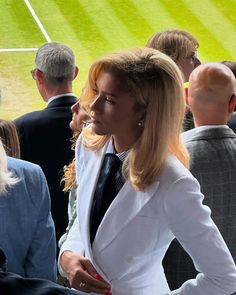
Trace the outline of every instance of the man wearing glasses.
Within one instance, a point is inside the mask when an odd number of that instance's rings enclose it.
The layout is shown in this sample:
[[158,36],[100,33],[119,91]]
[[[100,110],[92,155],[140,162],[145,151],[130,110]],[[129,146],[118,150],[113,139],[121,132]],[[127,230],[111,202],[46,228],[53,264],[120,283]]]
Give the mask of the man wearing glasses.
[[65,231],[68,222],[67,217],[67,210],[68,198],[62,190],[60,183],[63,172],[63,166],[69,163],[73,158],[70,139],[72,135],[69,125],[72,117],[71,106],[76,102],[76,98],[72,91],[72,82],[78,73],[78,69],[75,65],[75,58],[71,49],[63,44],[52,42],[45,44],[38,49],[35,60],[36,67],[31,72],[32,76],[36,83],[39,93],[47,105],[43,110],[31,112],[20,117],[15,120],[19,135],[22,159],[35,163],[41,166],[45,174],[50,191],[52,208],[52,214],[55,224],[57,241]]

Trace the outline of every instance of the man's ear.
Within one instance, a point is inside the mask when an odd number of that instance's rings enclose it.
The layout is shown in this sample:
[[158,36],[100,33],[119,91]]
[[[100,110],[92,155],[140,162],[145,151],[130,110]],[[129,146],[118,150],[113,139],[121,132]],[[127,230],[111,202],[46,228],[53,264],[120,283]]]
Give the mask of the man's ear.
[[190,105],[189,92],[188,86],[189,85],[185,86],[184,90],[185,94],[185,98],[186,108],[190,109]]
[[73,79],[75,79],[77,76],[79,72],[79,69],[76,65],[75,67],[74,75]]
[[236,95],[232,95],[232,96],[229,102],[229,113],[233,113],[236,105]]
[[39,70],[36,70],[35,77],[36,75],[36,80],[37,80],[39,84],[43,84],[44,80],[43,72]]

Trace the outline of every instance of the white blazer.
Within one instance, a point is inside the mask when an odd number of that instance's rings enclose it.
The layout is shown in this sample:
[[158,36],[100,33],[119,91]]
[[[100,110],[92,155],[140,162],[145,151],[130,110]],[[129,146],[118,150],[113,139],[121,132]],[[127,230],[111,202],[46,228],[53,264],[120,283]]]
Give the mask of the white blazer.
[[[210,217],[210,209],[202,204],[203,196],[200,192],[199,183],[183,165],[173,156],[169,156],[166,164],[158,180],[143,192],[135,191],[128,180],[126,182],[106,212],[98,230],[91,249],[89,232],[90,224],[90,212],[94,191],[104,155],[106,150],[106,146],[97,153],[84,148],[78,140],[76,151],[78,191],[77,198],[77,218],[60,253],[66,250],[70,250],[85,255],[92,263],[100,275],[111,284],[112,295],[165,295],[169,294],[190,295],[215,295],[232,294],[236,289],[236,270],[235,265],[227,247],[217,228]],[[192,258],[196,268],[201,273],[194,279],[186,282],[177,290],[171,292],[166,281],[162,265],[162,260],[169,245],[175,236]]]

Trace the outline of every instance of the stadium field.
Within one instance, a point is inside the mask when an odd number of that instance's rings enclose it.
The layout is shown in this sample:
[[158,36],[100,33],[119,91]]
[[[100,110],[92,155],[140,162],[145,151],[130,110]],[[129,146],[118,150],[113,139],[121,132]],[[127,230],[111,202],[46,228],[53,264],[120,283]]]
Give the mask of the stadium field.
[[0,108],[0,118],[13,119],[27,112],[45,107],[29,71],[34,68],[34,59],[37,48],[46,42],[55,41],[62,42],[70,46],[75,52],[77,64],[81,72],[74,82],[74,91],[79,97],[80,91],[84,84],[89,66],[94,59],[108,52],[133,47],[142,47],[154,32],[170,28],[178,28],[186,30],[193,34],[199,41],[200,45],[198,55],[202,62],[210,61],[235,60],[236,40],[235,36],[236,24],[236,0],[201,0],[197,1],[179,0],[81,0],[0,0],[0,85],[2,100]]

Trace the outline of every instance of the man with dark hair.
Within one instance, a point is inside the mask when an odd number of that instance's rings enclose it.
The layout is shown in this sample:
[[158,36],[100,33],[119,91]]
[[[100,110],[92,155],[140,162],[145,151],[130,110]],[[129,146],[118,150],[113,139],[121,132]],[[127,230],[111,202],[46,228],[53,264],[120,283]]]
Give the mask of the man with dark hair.
[[78,73],[78,69],[75,65],[75,58],[71,49],[63,44],[53,42],[45,44],[38,49],[35,60],[36,67],[31,72],[32,76],[43,99],[47,103],[47,107],[40,111],[36,111],[26,114],[15,120],[18,131],[20,142],[22,159],[35,163],[41,166],[45,174],[50,191],[52,207],[52,214],[55,224],[57,241],[65,231],[68,222],[67,213],[68,198],[66,194],[62,192],[62,188],[60,184],[63,171],[63,166],[67,164],[72,160],[73,156],[70,139],[72,135],[69,125],[72,116],[71,107],[76,101],[76,97],[72,92],[72,82]]

